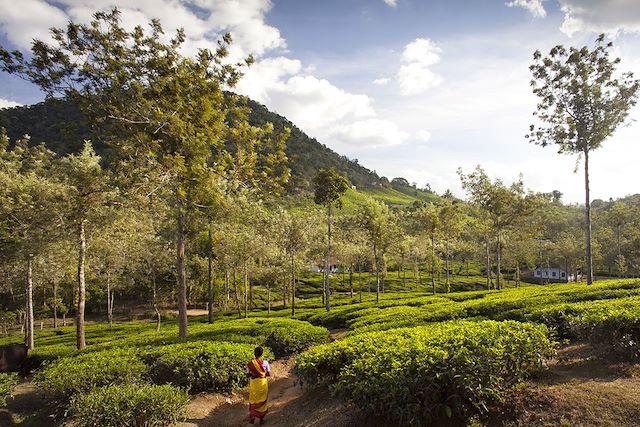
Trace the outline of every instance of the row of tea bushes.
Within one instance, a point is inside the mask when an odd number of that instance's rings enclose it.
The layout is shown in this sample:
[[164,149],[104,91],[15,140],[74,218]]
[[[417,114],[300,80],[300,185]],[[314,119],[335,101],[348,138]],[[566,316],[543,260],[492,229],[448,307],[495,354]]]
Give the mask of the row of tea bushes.
[[[328,340],[328,330],[301,321],[285,319],[245,319],[222,322],[212,325],[193,325],[189,338],[180,342],[172,337],[167,342],[145,330],[110,342],[105,340],[74,356],[61,357],[36,374],[36,382],[61,403],[68,406],[70,414],[82,425],[118,426],[139,425],[169,425],[181,414],[176,408],[184,407],[186,393],[208,391],[227,392],[246,385],[247,379],[244,366],[252,358],[255,345],[273,345],[276,351],[265,348],[265,358],[292,354]],[[235,340],[240,342],[226,342],[221,339]],[[94,408],[93,412],[82,405]],[[136,388],[147,392],[136,392]]]
[[355,335],[334,343],[316,347],[300,355],[296,362],[297,375],[308,385],[330,385],[334,392],[351,400],[368,414],[386,417],[388,421],[397,425],[427,425],[436,420],[455,418],[464,420],[487,411],[490,405],[500,402],[508,390],[542,367],[543,361],[554,353],[555,343],[550,340],[547,328],[541,325],[489,321],[475,322],[461,321],[424,327],[405,328]]

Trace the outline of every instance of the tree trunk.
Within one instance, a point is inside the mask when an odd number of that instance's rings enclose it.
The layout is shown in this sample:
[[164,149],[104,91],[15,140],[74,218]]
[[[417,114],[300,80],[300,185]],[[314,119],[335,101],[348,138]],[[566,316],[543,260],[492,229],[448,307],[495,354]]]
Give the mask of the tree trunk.
[[330,264],[331,242],[331,223],[332,207],[330,203],[327,209],[328,215],[328,219],[327,223],[328,227],[328,239],[327,252],[325,262],[325,284],[324,288],[325,296],[325,307],[328,312],[330,309],[330,290],[329,286],[330,282]]
[[271,312],[271,285],[269,282],[267,285],[267,308],[269,315]]
[[295,301],[296,291],[295,268],[295,252],[292,251],[291,254],[291,316],[294,317],[295,315]]
[[53,277],[53,327],[56,328],[57,326],[57,281],[55,277]]
[[28,254],[27,260],[26,283],[26,290],[25,325],[25,343],[29,350],[34,349],[34,321],[33,298],[32,264],[32,256]]
[[434,294],[436,294],[435,272],[435,237],[433,233],[431,235],[431,247],[432,251],[431,258],[431,272],[432,292]]
[[519,261],[516,261],[516,287],[520,287],[520,265]]
[[244,263],[243,281],[244,295],[244,317],[248,319],[248,305],[249,301],[248,288],[248,277],[247,264],[247,260],[245,260]]
[[500,228],[497,229],[496,244],[496,266],[497,270],[496,275],[496,286],[498,290],[502,290],[501,277],[501,232]]
[[236,271],[234,267],[233,274],[233,280],[234,294],[236,307],[238,314],[238,318],[242,317],[240,305],[239,298],[237,283]]
[[187,317],[187,300],[186,277],[185,252],[186,242],[186,228],[184,214],[179,206],[177,214],[177,233],[176,256],[177,284],[177,295],[179,334],[180,338],[187,338],[187,326],[188,322]]
[[373,248],[375,265],[376,275],[376,303],[379,303],[380,289],[380,281],[379,266],[379,262],[377,252],[377,247],[376,243],[374,243]]
[[447,238],[445,242],[445,282],[447,291],[445,292],[450,293],[451,289],[450,290],[449,269],[449,239]]
[[207,249],[208,265],[207,276],[208,298],[208,302],[207,306],[208,310],[208,323],[211,324],[213,323],[213,308],[214,302],[213,287],[212,264],[212,259],[213,255],[212,250],[212,234],[211,225],[209,222],[208,231],[208,245]]
[[230,292],[229,273],[227,269],[225,269],[224,276],[224,303],[223,301],[225,311],[229,309]]
[[107,272],[107,313],[109,325],[110,328],[112,328],[113,320],[113,299],[112,292],[110,286],[110,274],[111,273]]
[[78,268],[77,276],[78,296],[78,304],[76,317],[77,341],[77,349],[81,350],[86,347],[85,336],[85,325],[84,321],[85,303],[85,260],[86,254],[85,223],[82,219],[79,224],[79,245]]
[[151,272],[151,276],[153,292],[153,305],[154,311],[156,315],[156,332],[160,332],[161,322],[161,317],[157,302],[157,291],[156,287],[155,274],[153,270]]
[[358,266],[359,270],[359,275],[358,279],[359,283],[359,302],[362,302],[362,266],[359,262]]
[[350,292],[350,296],[353,300],[354,293],[353,280],[353,263],[350,264],[349,275]]
[[586,250],[586,265],[587,285],[591,285],[593,282],[593,273],[592,250],[592,237],[591,216],[590,199],[589,176],[589,152],[588,148],[584,150],[585,162],[584,170],[585,172],[585,228]]
[[491,290],[491,270],[490,259],[489,244],[488,237],[485,237],[486,259],[486,278],[487,290]]

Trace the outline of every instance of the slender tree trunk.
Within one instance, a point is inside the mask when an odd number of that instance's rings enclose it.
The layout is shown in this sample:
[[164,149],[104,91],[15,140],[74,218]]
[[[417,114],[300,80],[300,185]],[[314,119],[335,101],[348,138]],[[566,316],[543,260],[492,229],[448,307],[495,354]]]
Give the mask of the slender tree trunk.
[[57,326],[57,281],[54,275],[53,280],[53,327],[56,328]]
[[376,303],[379,303],[380,289],[380,281],[379,266],[379,262],[377,252],[377,246],[375,242],[374,243],[373,248],[375,264],[376,276]]
[[295,304],[296,288],[295,265],[295,252],[292,251],[291,254],[291,310],[291,316],[294,317],[295,315]]
[[589,171],[589,150],[585,148],[584,152],[585,190],[585,228],[586,250],[586,265],[587,285],[591,285],[593,282],[593,273],[592,250],[592,232],[591,219],[590,196]]
[[111,273],[107,272],[107,315],[108,319],[109,327],[112,328],[113,320],[112,309],[112,305],[113,301],[112,294],[110,286],[110,274]]
[[248,279],[247,264],[247,260],[245,260],[244,263],[243,281],[244,289],[244,317],[248,319],[248,305],[249,301],[248,294]]
[[406,274],[405,267],[404,262],[405,264],[405,258],[403,253],[401,262],[402,266],[402,279],[403,289],[407,290],[406,289]]
[[177,233],[176,256],[177,284],[177,298],[178,312],[179,334],[180,338],[187,338],[187,326],[188,322],[187,317],[187,298],[185,253],[186,243],[186,228],[184,214],[179,206],[177,214]]
[[330,281],[330,265],[331,243],[331,225],[332,207],[330,203],[327,209],[328,215],[328,219],[327,224],[328,228],[328,239],[327,252],[325,262],[325,282],[324,286],[325,298],[325,307],[328,312],[330,309],[330,287],[329,289]]
[[236,307],[238,314],[238,318],[242,318],[241,312],[237,283],[236,271],[234,267],[233,274],[233,280],[234,294]]
[[362,266],[359,262],[358,264],[359,274],[358,273],[359,289],[359,302],[362,302]]
[[445,281],[446,285],[447,293],[450,293],[451,289],[450,290],[449,269],[449,239],[447,238],[445,242]]
[[519,261],[516,261],[516,287],[520,287],[520,265]]
[[496,278],[496,286],[498,290],[502,290],[501,275],[501,232],[500,228],[497,229],[496,244],[496,265],[497,269]]
[[381,254],[382,262],[382,269],[381,288],[381,293],[384,294],[385,292],[385,281],[387,272],[385,254],[383,254],[385,253]]
[[224,309],[225,311],[229,309],[230,292],[229,273],[227,269],[225,269],[224,276],[224,291],[225,295],[224,296]]
[[34,349],[34,321],[33,298],[32,264],[32,256],[28,254],[27,260],[26,283],[26,296],[25,319],[25,343],[29,350]]
[[353,263],[350,264],[349,275],[350,292],[350,296],[353,300],[354,293],[353,280]]
[[209,223],[208,228],[208,244],[207,251],[208,265],[207,276],[208,298],[208,323],[211,324],[213,323],[213,307],[214,303],[213,284],[212,261],[213,256],[212,241],[212,236],[211,223]]
[[432,292],[435,296],[436,292],[435,273],[435,237],[433,233],[431,235],[431,276],[432,288]]
[[86,347],[85,336],[85,324],[84,320],[85,308],[85,261],[86,253],[85,222],[84,220],[80,220],[79,227],[79,245],[78,268],[77,275],[78,297],[78,304],[76,317],[77,343],[77,349],[81,350]]
[[161,322],[161,317],[160,312],[158,308],[157,297],[157,290],[156,286],[155,273],[152,268],[151,272],[151,276],[153,292],[153,306],[156,317],[156,332],[160,332]]
[[490,259],[489,244],[488,237],[485,237],[486,259],[486,278],[487,290],[491,290],[491,268]]
[[271,285],[269,282],[267,285],[267,306],[268,312],[270,315],[271,311]]

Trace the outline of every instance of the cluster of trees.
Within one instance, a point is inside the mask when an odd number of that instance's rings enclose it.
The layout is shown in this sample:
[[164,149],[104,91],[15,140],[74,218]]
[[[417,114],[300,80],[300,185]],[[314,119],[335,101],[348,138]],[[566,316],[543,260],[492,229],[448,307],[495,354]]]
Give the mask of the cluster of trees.
[[[72,102],[83,119],[82,130],[93,142],[77,141],[54,152],[42,145],[30,144],[28,138],[13,140],[0,133],[0,250],[5,308],[24,307],[26,343],[32,348],[36,300],[43,316],[76,315],[77,348],[85,347],[84,320],[87,301],[90,309],[105,312],[112,323],[116,299],[150,305],[160,327],[160,305],[176,302],[180,337],[187,336],[187,308],[206,302],[211,323],[215,306],[245,315],[260,301],[269,309],[276,298],[295,315],[299,278],[311,263],[324,264],[323,297],[326,309],[330,310],[331,288],[330,265],[338,264],[349,273],[349,294],[354,297],[354,273],[374,272],[376,300],[384,290],[389,268],[396,268],[406,290],[415,286],[405,273],[412,270],[416,284],[426,272],[434,294],[440,281],[449,292],[454,274],[469,273],[469,263],[482,265],[488,289],[501,289],[507,276],[519,284],[522,272],[537,266],[563,263],[567,272],[586,271],[591,278],[592,265],[621,277],[640,271],[639,205],[635,200],[594,204],[594,241],[591,237],[591,205],[588,195],[584,220],[578,208],[562,206],[559,193],[542,194],[526,191],[521,178],[511,185],[489,178],[482,168],[458,174],[471,203],[463,203],[448,193],[440,199],[433,195],[399,210],[372,199],[349,211],[340,210],[349,181],[335,169],[320,169],[313,179],[315,205],[300,195],[283,197],[291,176],[286,147],[291,131],[284,120],[274,124],[256,118],[261,110],[229,92],[253,58],[232,65],[227,59],[230,35],[221,38],[216,51],[201,49],[195,58],[186,58],[179,53],[186,36],[181,30],[168,40],[158,21],[151,21],[149,32],[138,26],[129,32],[121,26],[119,11],[98,12],[89,25],[70,23],[66,29],[52,29],[53,44],[35,41],[29,56],[0,49],[0,69],[37,84],[52,102]],[[543,100],[539,110],[556,112],[539,116],[551,128],[532,128],[530,137],[539,144],[570,143],[564,150],[584,153],[586,168],[589,150],[597,148],[625,117],[637,90],[637,81],[627,80],[590,93],[599,103],[583,116],[584,99],[568,104],[569,95],[553,85],[575,71],[554,65],[568,54],[558,49],[559,59],[535,57],[534,77],[544,82],[536,90]],[[595,82],[586,76],[584,85],[604,84],[611,75],[605,48],[599,46],[594,57],[569,51],[573,62],[594,62],[566,84],[581,97],[586,90],[578,80],[591,69],[603,73]],[[388,184],[408,192],[418,190],[400,177]],[[350,170],[364,182],[377,177],[359,166]],[[616,116],[597,116],[598,105],[619,110]],[[546,66],[560,74],[557,78],[543,72]],[[297,174],[299,181],[309,181],[308,172]],[[14,289],[24,282],[24,298]],[[577,116],[562,122],[562,113]],[[612,105],[604,103],[608,96],[616,98]],[[296,156],[305,154],[299,145]],[[97,155],[93,145],[103,148]]]

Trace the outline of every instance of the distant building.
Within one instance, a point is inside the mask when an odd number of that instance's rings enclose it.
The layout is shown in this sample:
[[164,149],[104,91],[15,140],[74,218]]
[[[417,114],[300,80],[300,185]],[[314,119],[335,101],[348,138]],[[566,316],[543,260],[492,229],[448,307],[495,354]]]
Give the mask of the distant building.
[[[542,279],[546,281],[567,283],[575,280],[576,279],[575,275],[568,274],[564,269],[553,267],[545,267],[543,268],[539,267],[534,270],[533,275],[535,279]],[[579,279],[582,275],[577,275]]]
[[[309,271],[315,273],[323,273],[324,271],[324,261],[320,262],[316,262],[311,265]],[[340,267],[334,262],[336,261],[331,261],[330,263],[329,270],[330,274],[333,274],[342,273],[342,267]]]

